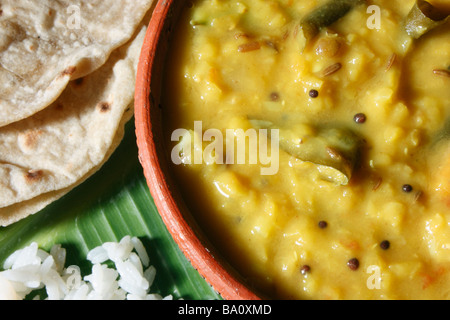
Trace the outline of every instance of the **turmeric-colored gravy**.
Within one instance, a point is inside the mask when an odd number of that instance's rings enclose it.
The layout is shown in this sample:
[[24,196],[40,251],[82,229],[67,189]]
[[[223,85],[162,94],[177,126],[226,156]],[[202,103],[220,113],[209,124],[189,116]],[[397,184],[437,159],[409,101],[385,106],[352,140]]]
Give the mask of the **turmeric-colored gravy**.
[[[382,0],[195,0],[189,2],[175,31],[167,67],[163,106],[167,147],[175,156],[173,171],[187,202],[196,218],[215,245],[251,284],[271,297],[281,299],[450,299],[450,19],[446,19],[449,8],[448,1]],[[250,163],[249,156],[256,149],[246,148],[247,162],[230,161],[237,156],[218,146],[218,133],[223,133],[223,145],[230,140],[225,132],[255,130],[260,140],[265,133],[270,156],[278,146],[278,171],[263,175],[261,169],[269,163]],[[192,162],[195,153],[214,149],[209,156]],[[215,130],[214,138],[202,136],[210,129]],[[177,129],[185,129],[184,134],[172,135]]]

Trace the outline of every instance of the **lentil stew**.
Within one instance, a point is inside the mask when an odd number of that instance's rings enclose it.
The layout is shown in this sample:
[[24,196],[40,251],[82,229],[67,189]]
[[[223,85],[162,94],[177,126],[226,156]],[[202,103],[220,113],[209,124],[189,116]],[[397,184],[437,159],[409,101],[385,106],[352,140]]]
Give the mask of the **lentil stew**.
[[[213,242],[236,269],[254,286],[274,298],[285,299],[450,299],[450,125],[450,24],[447,18],[450,7],[447,1],[381,0],[364,1],[310,0],[194,0],[189,2],[178,24],[168,60],[162,105],[168,150],[176,145],[170,134],[179,128],[186,128],[191,136],[195,135],[194,123],[201,120],[204,130],[215,129],[224,133],[229,129],[279,129],[279,171],[272,175],[261,175],[260,164],[215,163],[206,161],[190,164],[188,157],[172,168],[187,203],[198,221]],[[215,154],[225,159],[230,155]]]

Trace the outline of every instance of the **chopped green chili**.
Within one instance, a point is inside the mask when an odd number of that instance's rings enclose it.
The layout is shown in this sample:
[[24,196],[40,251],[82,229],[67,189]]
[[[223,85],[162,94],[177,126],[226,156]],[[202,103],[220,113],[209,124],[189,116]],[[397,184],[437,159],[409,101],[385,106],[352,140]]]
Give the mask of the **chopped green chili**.
[[449,15],[447,13],[443,12],[428,2],[424,0],[417,0],[414,6],[407,16],[405,23],[405,27],[406,31],[409,35],[415,39],[419,38],[431,30],[435,28],[444,23]]
[[311,128],[313,133],[308,133],[302,132],[296,128],[279,126],[269,121],[252,119],[250,122],[255,129],[279,129],[279,145],[282,150],[302,161],[313,163],[318,166],[321,178],[342,185],[348,184],[359,161],[362,141],[355,133],[350,130],[334,127]]
[[365,0],[332,0],[317,8],[303,18],[300,24],[303,34],[306,39],[306,43],[310,42],[322,29],[331,25],[338,20],[343,17],[352,9],[357,5],[362,4],[366,2]]
[[450,140],[450,118],[449,118],[444,125],[444,126],[439,132],[436,137],[435,141],[438,142],[440,142],[446,140]]

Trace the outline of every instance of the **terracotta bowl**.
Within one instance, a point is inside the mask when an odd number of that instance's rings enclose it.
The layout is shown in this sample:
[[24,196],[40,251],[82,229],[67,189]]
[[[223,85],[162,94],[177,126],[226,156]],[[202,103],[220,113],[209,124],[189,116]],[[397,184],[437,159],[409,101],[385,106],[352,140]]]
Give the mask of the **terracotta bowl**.
[[159,212],[170,233],[182,251],[192,264],[206,280],[225,300],[258,300],[260,296],[254,293],[234,269],[224,260],[205,236],[183,201],[176,184],[171,177],[169,166],[171,161],[164,150],[162,115],[164,109],[160,107],[161,92],[165,62],[165,58],[170,47],[171,34],[180,13],[188,1],[180,0],[160,0],[157,4],[152,17],[142,50],[138,69],[135,98],[135,114],[137,141],[139,149],[139,156],[149,188]]

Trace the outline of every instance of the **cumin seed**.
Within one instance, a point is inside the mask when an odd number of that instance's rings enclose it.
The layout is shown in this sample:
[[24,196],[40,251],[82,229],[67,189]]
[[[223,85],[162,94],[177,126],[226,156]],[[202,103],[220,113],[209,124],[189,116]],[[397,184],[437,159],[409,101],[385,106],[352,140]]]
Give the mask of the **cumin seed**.
[[433,72],[436,75],[441,76],[450,77],[450,72],[449,70],[441,69],[434,69]]
[[326,77],[327,76],[329,76],[337,72],[338,71],[342,68],[342,64],[340,63],[336,63],[334,64],[329,66],[322,71],[322,75]]
[[418,191],[414,196],[414,202],[416,202],[420,201],[423,195],[423,191]]
[[386,72],[390,70],[394,64],[397,58],[397,54],[395,53],[393,53],[389,59],[385,70]]
[[383,181],[382,178],[378,178],[378,181],[377,179],[372,189],[373,191],[377,191],[381,185]]
[[238,51],[243,53],[253,51],[258,50],[261,48],[261,44],[257,41],[252,41],[254,42],[249,42],[241,45],[238,47]]

